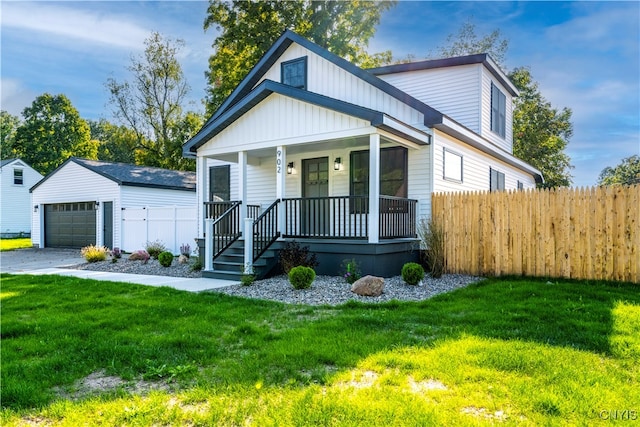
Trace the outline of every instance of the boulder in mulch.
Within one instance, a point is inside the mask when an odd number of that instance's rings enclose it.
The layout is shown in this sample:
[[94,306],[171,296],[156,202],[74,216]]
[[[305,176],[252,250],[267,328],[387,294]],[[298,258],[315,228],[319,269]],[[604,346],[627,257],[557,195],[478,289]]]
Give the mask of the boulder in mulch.
[[356,294],[362,296],[370,296],[375,297],[379,296],[383,293],[384,287],[384,278],[368,275],[361,278],[352,284],[351,291]]

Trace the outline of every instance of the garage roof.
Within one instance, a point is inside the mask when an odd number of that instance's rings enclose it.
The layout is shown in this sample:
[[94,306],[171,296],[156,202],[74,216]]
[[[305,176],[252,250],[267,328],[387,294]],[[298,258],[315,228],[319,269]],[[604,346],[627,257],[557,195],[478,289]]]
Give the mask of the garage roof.
[[144,166],[121,163],[108,162],[71,157],[55,170],[40,181],[29,190],[32,191],[70,162],[75,163],[92,171],[123,186],[130,186],[159,188],[188,191],[196,191],[196,176],[195,172],[173,170]]

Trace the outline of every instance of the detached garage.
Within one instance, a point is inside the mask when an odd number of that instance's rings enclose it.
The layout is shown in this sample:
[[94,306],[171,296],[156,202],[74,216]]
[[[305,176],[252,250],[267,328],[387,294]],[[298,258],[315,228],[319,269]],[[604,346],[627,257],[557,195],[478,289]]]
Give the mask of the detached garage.
[[[192,243],[197,234],[196,221],[196,177],[194,172],[178,171],[119,163],[105,162],[72,157],[31,188],[33,206],[32,227],[32,242],[35,247],[81,248],[93,244],[106,246],[110,248],[118,247],[126,251],[142,249],[147,241],[160,240],[175,253],[179,253],[179,246],[184,243]],[[161,227],[152,227],[151,221],[158,211],[163,215]],[[134,240],[124,238],[125,229],[129,237],[136,236]]]

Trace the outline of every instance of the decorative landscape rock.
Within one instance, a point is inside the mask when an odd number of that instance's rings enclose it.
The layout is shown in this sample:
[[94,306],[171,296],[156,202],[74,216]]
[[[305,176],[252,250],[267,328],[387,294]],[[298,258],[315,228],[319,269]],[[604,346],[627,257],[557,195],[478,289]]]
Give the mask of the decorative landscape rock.
[[384,278],[368,275],[352,283],[351,291],[356,294],[362,296],[368,296],[375,297],[379,296],[383,293],[384,287]]

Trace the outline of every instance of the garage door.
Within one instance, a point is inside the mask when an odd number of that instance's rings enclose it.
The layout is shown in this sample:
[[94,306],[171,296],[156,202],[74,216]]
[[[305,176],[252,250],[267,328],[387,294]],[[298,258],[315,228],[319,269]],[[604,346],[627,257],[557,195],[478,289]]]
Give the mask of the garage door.
[[72,248],[79,248],[96,243],[96,217],[95,202],[82,202],[66,203],[45,205],[45,247]]

